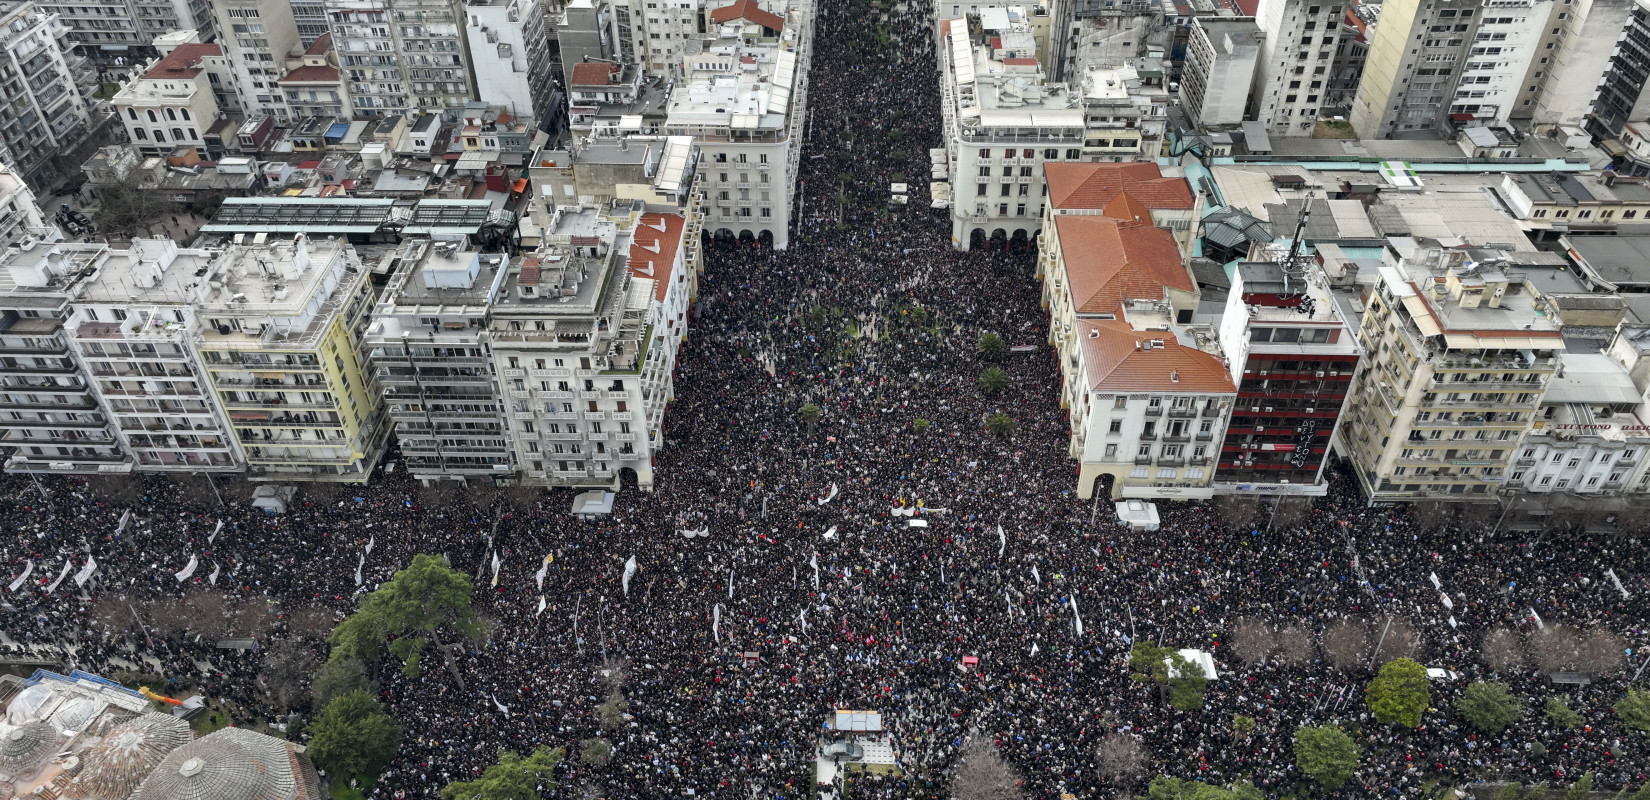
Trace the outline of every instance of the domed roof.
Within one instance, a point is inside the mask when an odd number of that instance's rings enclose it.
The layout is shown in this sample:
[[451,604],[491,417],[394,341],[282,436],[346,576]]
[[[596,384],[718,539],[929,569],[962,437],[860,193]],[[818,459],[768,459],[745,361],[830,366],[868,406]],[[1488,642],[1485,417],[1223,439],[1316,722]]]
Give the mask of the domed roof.
[[166,756],[132,796],[132,800],[291,800],[297,796],[298,777],[294,773],[294,761],[284,741],[240,728],[231,727],[222,729],[178,748]]
[[43,684],[38,683],[22,690],[16,695],[8,706],[7,715],[8,721],[17,726],[40,718],[40,711],[53,696],[53,689]]
[[0,737],[0,773],[16,776],[31,775],[37,768],[54,754],[62,739],[56,729],[46,722],[30,722],[12,729]]
[[75,780],[75,790],[90,800],[125,800],[168,753],[188,743],[193,736],[187,722],[167,714],[149,713],[116,726],[102,739],[81,754],[85,767]]
[[95,717],[100,709],[100,704],[86,697],[74,697],[61,705],[51,716],[51,724],[60,731],[79,731],[86,727]]

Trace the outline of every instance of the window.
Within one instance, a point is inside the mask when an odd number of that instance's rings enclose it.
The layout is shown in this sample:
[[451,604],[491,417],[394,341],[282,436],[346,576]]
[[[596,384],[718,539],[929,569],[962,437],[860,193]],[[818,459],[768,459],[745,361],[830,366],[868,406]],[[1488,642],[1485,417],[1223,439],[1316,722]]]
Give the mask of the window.
[[1117,396],[1114,401],[1114,409],[1123,409],[1127,407],[1127,398],[1124,396]]
[[1108,444],[1105,446],[1104,457],[1107,459],[1113,459],[1116,457],[1117,449],[1117,444]]
[[1122,420],[1114,419],[1110,421],[1108,433],[1112,435],[1117,435],[1121,433],[1122,427]]

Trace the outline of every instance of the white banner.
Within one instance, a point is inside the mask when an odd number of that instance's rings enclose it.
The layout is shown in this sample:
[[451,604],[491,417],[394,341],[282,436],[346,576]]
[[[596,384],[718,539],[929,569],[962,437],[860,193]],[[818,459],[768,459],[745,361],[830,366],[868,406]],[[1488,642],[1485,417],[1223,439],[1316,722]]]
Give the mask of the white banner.
[[1615,587],[1624,599],[1630,599],[1630,594],[1624,588],[1619,578],[1611,567],[1606,573],[1612,581]]
[[363,577],[362,572],[366,555],[365,552],[359,556],[357,569],[355,571],[354,578],[355,585],[359,587],[363,584]]
[[211,545],[215,539],[216,536],[221,532],[223,525],[223,521],[219,520],[216,524],[213,532],[208,536],[208,544]]
[[635,556],[633,555],[625,562],[622,578],[622,586],[624,595],[628,597],[629,586],[631,581],[637,570],[637,564]]
[[720,643],[719,627],[721,612],[720,604],[716,604],[713,609],[713,634],[717,642]]
[[216,562],[214,562],[213,570],[208,577],[209,583],[214,587],[220,574],[220,565]]
[[29,577],[33,573],[34,565],[31,559],[26,562],[24,571],[12,581],[8,588],[8,592],[15,592]]
[[728,598],[732,600],[734,593],[734,571],[732,567],[730,567],[728,585]]
[[195,555],[191,554],[189,561],[184,568],[175,574],[175,577],[178,582],[183,582],[193,575],[198,565],[198,559]]
[[832,482],[829,494],[824,498],[817,501],[818,505],[822,506],[834,499],[838,493],[838,488],[837,484]]
[[89,555],[86,564],[78,571],[74,574],[74,581],[82,588],[91,577],[97,568],[97,563],[94,558]]
[[546,597],[540,595],[537,610],[534,616],[541,616],[547,605]]
[[1069,601],[1074,617],[1076,631],[1079,636],[1083,635],[1084,629],[1080,615],[1075,593],[1069,597]]
[[499,702],[494,694],[489,694],[492,700],[499,711],[503,713],[507,717],[511,716],[509,707]]
[[1440,592],[1440,597],[1441,601],[1446,607],[1448,609],[1452,611],[1454,606],[1453,602],[1447,593]]
[[999,535],[1000,546],[999,551],[999,559],[1003,556],[1006,550],[1006,535],[1002,526],[999,524],[997,527],[997,531]]
[[541,566],[534,576],[538,589],[542,591],[543,584],[551,560],[551,556],[547,554],[542,561]]
[[492,560],[491,564],[492,572],[492,578],[491,585],[496,588],[498,584],[498,577],[500,565],[500,560],[495,551],[492,554]]
[[1441,581],[1434,571],[1428,576],[1436,589],[1441,590]]
[[131,511],[130,509],[126,509],[123,513],[117,525],[117,528],[115,532],[116,535],[122,534],[129,520]]
[[806,616],[806,608],[803,608],[799,615],[799,620],[802,633],[806,633],[807,629]]
[[1531,606],[1530,613],[1532,618],[1541,630],[1545,631],[1545,625],[1535,610]]
[[375,534],[370,536],[369,537],[369,541],[365,547],[365,553],[369,555],[372,551],[375,545]]
[[1040,575],[1037,568],[1034,564],[1031,571],[1035,581],[1038,586],[1040,586]]
[[811,556],[810,565],[813,571],[813,587],[816,593],[819,589],[819,574],[818,555],[817,552]]
[[57,578],[50,584],[46,590],[46,594],[51,594],[63,581],[68,575],[72,567],[72,561],[66,561],[61,570]]

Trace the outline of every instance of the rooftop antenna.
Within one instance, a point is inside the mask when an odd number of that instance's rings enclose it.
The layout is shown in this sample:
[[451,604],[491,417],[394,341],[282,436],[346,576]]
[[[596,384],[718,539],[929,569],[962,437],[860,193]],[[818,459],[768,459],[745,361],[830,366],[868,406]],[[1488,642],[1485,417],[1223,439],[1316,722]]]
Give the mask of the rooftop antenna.
[[1305,281],[1306,259],[1301,252],[1305,229],[1310,217],[1310,209],[1313,198],[1309,192],[1303,203],[1292,238],[1288,252],[1280,264],[1283,272],[1284,290],[1282,295],[1287,296],[1300,293],[1297,287],[1304,288]]

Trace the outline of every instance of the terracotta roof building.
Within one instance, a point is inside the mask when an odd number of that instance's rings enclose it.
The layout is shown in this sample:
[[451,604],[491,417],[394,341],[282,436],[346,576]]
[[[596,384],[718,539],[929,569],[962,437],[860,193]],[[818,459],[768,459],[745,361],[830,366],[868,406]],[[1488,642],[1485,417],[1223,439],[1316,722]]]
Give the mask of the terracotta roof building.
[[784,29],[784,18],[762,9],[756,0],[740,0],[733,4],[710,12],[710,18],[713,23],[722,24],[738,19],[743,19],[757,24],[770,31],[777,33]]

